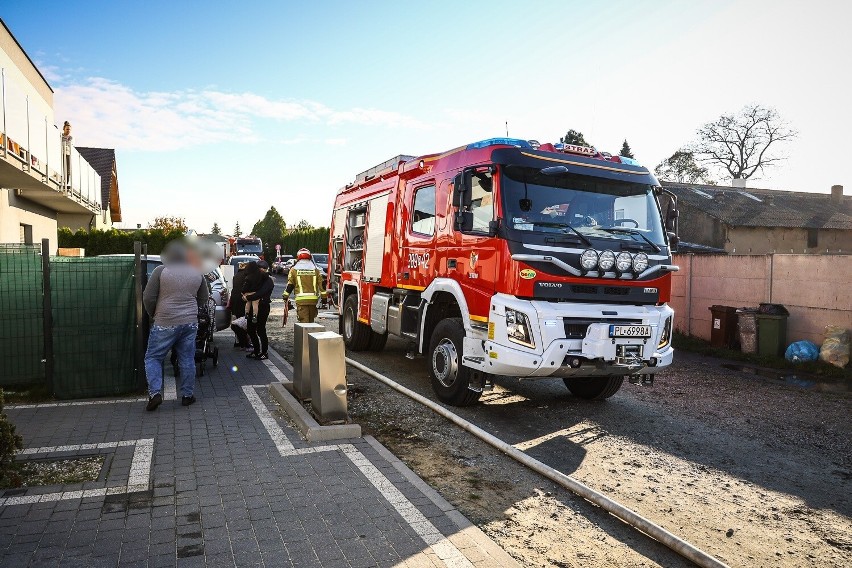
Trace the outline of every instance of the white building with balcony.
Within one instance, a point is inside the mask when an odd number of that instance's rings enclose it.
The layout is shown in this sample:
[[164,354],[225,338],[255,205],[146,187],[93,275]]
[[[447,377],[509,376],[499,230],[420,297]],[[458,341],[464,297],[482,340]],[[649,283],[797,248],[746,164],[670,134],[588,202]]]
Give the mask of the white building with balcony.
[[[60,130],[55,124],[53,104],[54,92],[44,77],[14,37],[4,22],[0,18],[0,243],[36,243],[45,238],[49,238],[51,252],[57,249],[57,227],[66,226],[73,230],[109,227],[113,220],[120,220],[117,192],[117,178],[110,179],[104,185],[99,174],[72,145],[64,155]],[[111,189],[114,181],[115,185],[114,199],[110,200],[109,191],[104,202],[104,187]],[[113,156],[112,172],[116,171]]]

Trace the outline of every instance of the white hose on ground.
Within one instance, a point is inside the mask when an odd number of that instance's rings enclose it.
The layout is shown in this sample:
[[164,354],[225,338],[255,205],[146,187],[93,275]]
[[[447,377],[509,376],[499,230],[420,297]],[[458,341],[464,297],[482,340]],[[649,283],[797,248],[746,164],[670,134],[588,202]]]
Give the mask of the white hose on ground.
[[347,357],[348,364],[425,406],[524,465],[601,508],[703,568],[728,568],[727,565],[637,513],[571,477],[548,466],[489,433],[433,401],[395,382],[389,378]]

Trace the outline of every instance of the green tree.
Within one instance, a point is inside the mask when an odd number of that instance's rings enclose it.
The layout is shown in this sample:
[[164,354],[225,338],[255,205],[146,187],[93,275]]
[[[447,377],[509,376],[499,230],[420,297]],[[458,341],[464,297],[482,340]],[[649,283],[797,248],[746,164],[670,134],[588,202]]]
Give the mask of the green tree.
[[252,234],[258,237],[263,241],[265,258],[274,258],[275,244],[282,244],[286,231],[286,223],[281,215],[274,206],[271,206],[262,219],[255,223],[252,229]]
[[303,219],[298,222],[298,223],[295,228],[295,230],[301,231],[314,229],[313,228],[313,227],[307,220]]
[[148,225],[148,229],[157,229],[166,232],[177,231],[181,231],[182,233],[186,233],[188,229],[184,218],[173,216],[162,216],[154,219],[154,221]]
[[697,163],[693,152],[683,148],[677,151],[671,156],[660,163],[655,169],[655,174],[659,180],[682,183],[714,183],[710,177],[707,168],[702,167]]
[[237,221],[235,227],[233,235],[235,237],[239,237],[243,234],[241,230],[239,221]]
[[294,230],[285,235],[282,243],[282,252],[289,254],[293,254],[301,248],[306,248],[315,253],[327,253],[329,249],[330,231],[328,227],[323,227],[300,230]]
[[565,136],[560,138],[560,142],[567,144],[571,144],[585,146],[592,146],[592,144],[588,143],[581,132],[571,129],[569,129]]
[[180,230],[166,231],[159,229],[140,229],[132,232],[120,231],[115,229],[86,231],[81,229],[74,233],[68,227],[60,227],[58,231],[58,246],[64,248],[84,248],[86,256],[96,256],[106,254],[132,254],[134,250],[133,245],[134,241],[139,241],[146,245],[148,254],[160,254],[164,247],[169,241],[185,237],[184,233]]
[[633,159],[635,158],[629,145],[626,139],[625,139],[619,154],[621,156]]
[[217,235],[221,235],[221,229],[217,222],[214,222],[213,226],[211,230],[211,234]]

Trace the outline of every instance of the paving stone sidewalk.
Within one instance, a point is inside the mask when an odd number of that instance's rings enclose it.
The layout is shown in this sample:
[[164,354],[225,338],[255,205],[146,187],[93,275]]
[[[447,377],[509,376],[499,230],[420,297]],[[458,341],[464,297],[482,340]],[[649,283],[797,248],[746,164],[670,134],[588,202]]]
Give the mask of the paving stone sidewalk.
[[175,395],[174,378],[167,378],[166,400],[156,412],[145,412],[143,399],[66,404],[10,405],[6,411],[24,438],[26,458],[51,458],[100,454],[106,459],[98,482],[7,491],[0,496],[0,566],[282,566],[305,567],[438,566],[511,566],[517,563],[373,439],[346,440],[333,444],[307,444],[286,422],[268,394],[268,384],[290,373],[280,357],[266,362],[251,361],[231,348],[229,335],[216,338],[221,352],[219,366],[197,380],[196,404],[183,408]]

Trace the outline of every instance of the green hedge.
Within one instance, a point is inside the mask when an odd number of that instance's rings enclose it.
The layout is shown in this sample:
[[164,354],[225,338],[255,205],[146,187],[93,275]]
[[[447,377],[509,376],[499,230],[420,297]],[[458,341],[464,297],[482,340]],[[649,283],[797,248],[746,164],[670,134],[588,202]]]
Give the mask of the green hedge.
[[96,256],[108,254],[133,254],[133,241],[140,241],[148,245],[148,254],[160,254],[166,243],[174,239],[185,236],[181,231],[171,231],[167,232],[159,229],[137,230],[132,232],[120,231],[115,229],[87,231],[80,229],[76,233],[67,228],[59,228],[58,233],[59,248],[84,248],[86,256]]
[[[284,236],[282,244],[282,253],[293,255],[301,248],[307,248],[313,253],[327,253],[329,248],[330,232],[329,228],[313,228],[315,229],[299,230],[293,231]],[[273,249],[272,254],[270,258],[274,258],[274,251]]]

